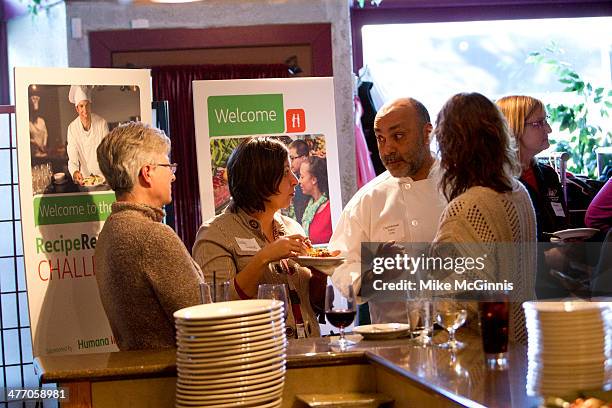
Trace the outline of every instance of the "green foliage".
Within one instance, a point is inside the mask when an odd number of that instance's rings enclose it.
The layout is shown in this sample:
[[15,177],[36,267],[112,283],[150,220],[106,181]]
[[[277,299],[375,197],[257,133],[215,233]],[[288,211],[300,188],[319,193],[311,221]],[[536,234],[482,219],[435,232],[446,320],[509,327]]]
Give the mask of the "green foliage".
[[[612,145],[612,135],[609,124],[609,111],[612,107],[612,90],[607,90],[602,87],[597,87],[586,81],[573,69],[571,65],[558,59],[559,50],[554,44],[543,52],[531,52],[526,61],[533,64],[543,65],[556,75],[559,82],[565,86],[563,92],[571,93],[575,95],[577,103],[567,105],[563,104],[555,105],[547,104],[546,108],[550,118],[550,123],[558,124],[561,132],[566,131],[570,136],[569,141],[551,138],[551,144],[556,145],[556,151],[567,151],[571,157],[567,168],[574,173],[586,174],[590,177],[594,177],[596,168],[596,153],[594,149],[598,147],[608,146]],[[607,123],[606,130],[594,123]]]
[[[40,11],[41,11],[47,7],[42,4],[43,0],[26,0],[27,4],[27,7],[29,12],[33,17],[38,15]],[[19,0],[22,2],[25,0]]]

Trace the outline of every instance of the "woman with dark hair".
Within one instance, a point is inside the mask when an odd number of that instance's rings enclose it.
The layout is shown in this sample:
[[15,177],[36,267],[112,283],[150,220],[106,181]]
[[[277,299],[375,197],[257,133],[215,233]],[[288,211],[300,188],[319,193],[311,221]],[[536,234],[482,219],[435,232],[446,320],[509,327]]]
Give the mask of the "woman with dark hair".
[[310,156],[307,160],[302,163],[300,169],[300,178],[299,182],[304,195],[310,196],[302,218],[302,226],[313,244],[328,243],[332,235],[331,216],[327,175],[327,168],[326,159],[314,156]]
[[[452,271],[445,278],[475,281],[508,282],[514,285],[512,300],[524,300],[532,297],[535,266],[535,215],[527,191],[514,177],[518,174],[516,155],[506,121],[497,107],[483,95],[476,93],[460,93],[448,100],[438,115],[437,124],[434,133],[438,141],[440,154],[440,188],[449,202],[442,214],[432,249],[436,255],[444,257],[482,259],[485,267],[468,269],[460,275]],[[517,339],[525,339],[524,317],[519,303],[513,303],[512,311],[511,336]]]
[[229,188],[232,199],[227,209],[219,215],[203,223],[198,232],[193,249],[193,256],[202,268],[207,281],[231,281],[231,299],[245,299],[257,296],[258,284],[287,284],[289,291],[290,304],[287,322],[288,337],[320,336],[320,330],[310,302],[310,287],[315,282],[309,269],[302,267],[291,258],[306,254],[308,243],[302,227],[294,220],[281,214],[278,210],[290,206],[297,180],[290,168],[289,153],[284,144],[270,137],[247,138],[231,153],[227,167]]

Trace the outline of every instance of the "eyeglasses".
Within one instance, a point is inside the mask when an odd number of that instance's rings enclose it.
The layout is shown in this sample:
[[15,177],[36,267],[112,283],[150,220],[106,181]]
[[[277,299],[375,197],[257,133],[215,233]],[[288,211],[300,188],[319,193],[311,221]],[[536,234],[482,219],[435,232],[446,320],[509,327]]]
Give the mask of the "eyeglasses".
[[532,122],[525,122],[525,125],[530,126],[536,129],[542,128],[549,124],[548,121],[549,117],[548,116],[544,118],[544,119]]
[[178,163],[172,163],[166,164],[154,163],[153,165],[157,166],[168,167],[174,175],[176,173],[178,165]]
[[305,157],[307,155],[300,155],[298,156],[289,156],[291,160],[295,160],[299,158]]

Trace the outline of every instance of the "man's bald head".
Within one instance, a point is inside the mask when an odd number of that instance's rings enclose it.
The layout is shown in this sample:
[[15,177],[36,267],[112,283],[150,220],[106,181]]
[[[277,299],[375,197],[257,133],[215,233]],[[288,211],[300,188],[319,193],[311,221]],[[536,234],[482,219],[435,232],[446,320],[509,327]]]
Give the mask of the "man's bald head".
[[400,98],[385,104],[377,113],[374,124],[374,129],[379,149],[380,157],[388,171],[395,177],[410,177],[417,180],[426,178],[433,162],[433,158],[429,150],[429,137],[432,130],[429,113],[422,103],[412,98]]
[[405,98],[399,98],[386,103],[381,107],[377,113],[375,120],[391,111],[395,109],[405,109],[411,111],[409,115],[415,114],[421,126],[425,126],[426,124],[431,122],[430,116],[427,110],[423,104],[419,101],[413,98],[407,97]]

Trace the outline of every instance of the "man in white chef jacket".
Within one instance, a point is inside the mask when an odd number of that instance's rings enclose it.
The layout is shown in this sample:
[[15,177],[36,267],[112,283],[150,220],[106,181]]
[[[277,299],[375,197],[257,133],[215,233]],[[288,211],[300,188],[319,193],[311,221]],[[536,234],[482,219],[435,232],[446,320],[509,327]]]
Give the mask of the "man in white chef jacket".
[[[351,282],[357,294],[361,292],[361,242],[405,242],[424,243],[431,242],[435,235],[439,218],[446,202],[430,172],[435,160],[430,149],[430,135],[432,131],[429,114],[423,104],[413,98],[401,98],[385,104],[376,115],[374,129],[381,159],[387,170],[360,189],[345,207],[330,242],[331,249],[341,251],[347,261],[337,268],[332,277],[333,284],[341,291]],[[369,299],[361,294],[361,302],[369,301],[370,316],[373,323],[407,322],[405,302],[394,302],[383,299]]]
[[105,119],[96,114],[91,112],[91,104],[92,102],[90,90],[83,86],[74,85],[70,87],[69,98],[70,102],[74,104],[78,117],[71,122],[67,131],[67,141],[68,169],[73,179],[76,184],[83,185],[83,178],[93,175],[101,176],[102,173],[98,165],[96,150],[101,141],[109,132],[108,125]]

